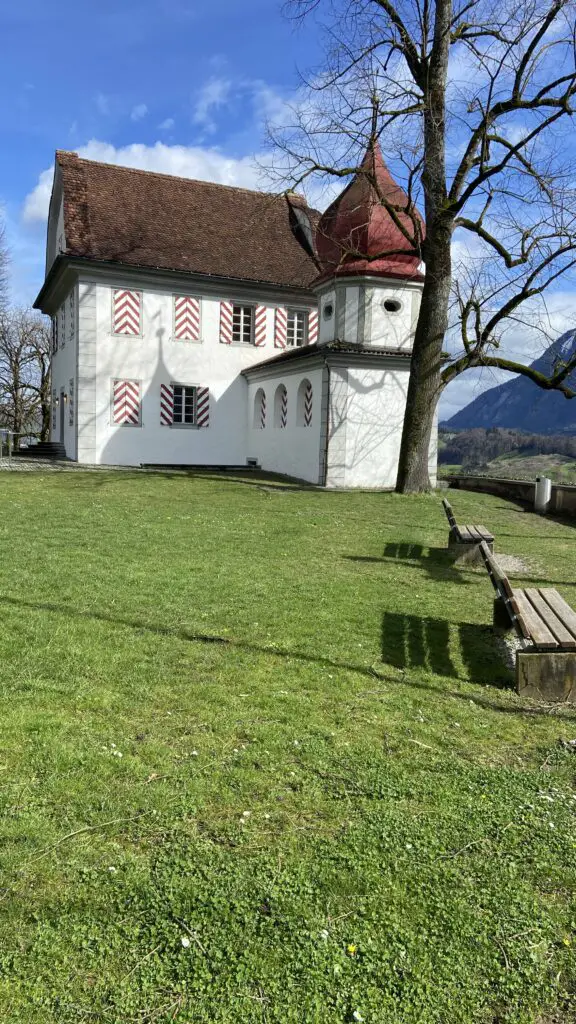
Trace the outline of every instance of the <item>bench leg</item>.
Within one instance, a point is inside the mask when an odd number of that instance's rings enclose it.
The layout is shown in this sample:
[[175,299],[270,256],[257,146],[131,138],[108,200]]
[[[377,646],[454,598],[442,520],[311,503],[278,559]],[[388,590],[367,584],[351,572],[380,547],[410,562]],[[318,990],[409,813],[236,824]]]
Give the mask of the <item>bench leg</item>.
[[576,652],[568,653],[547,652],[529,653],[520,650],[516,656],[516,689],[519,695],[545,701],[576,702]]
[[461,564],[472,564],[482,562],[482,557],[479,544],[469,543],[465,544],[454,540],[449,535],[448,546],[448,551],[456,563]]
[[511,630],[513,627],[513,623],[507,610],[504,600],[500,597],[496,597],[494,600],[493,611],[493,627],[502,630]]

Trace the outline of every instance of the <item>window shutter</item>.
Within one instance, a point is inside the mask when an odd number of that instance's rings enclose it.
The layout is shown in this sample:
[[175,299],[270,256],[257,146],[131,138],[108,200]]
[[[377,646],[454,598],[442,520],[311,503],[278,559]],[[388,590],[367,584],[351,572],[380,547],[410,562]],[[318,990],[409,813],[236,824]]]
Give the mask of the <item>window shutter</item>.
[[140,394],[140,382],[133,380],[122,380],[114,379],[113,384],[113,423],[122,426],[140,426],[141,403]]
[[312,383],[307,382],[304,401],[304,424],[306,427],[310,427],[312,423],[312,412],[313,394]]
[[200,301],[197,297],[187,296],[174,296],[174,336],[176,340],[191,341],[198,341],[200,338]]
[[113,331],[115,335],[139,336],[141,332],[141,296],[140,292],[121,289],[114,289],[113,294]]
[[171,384],[161,384],[160,393],[160,425],[171,426],[173,422],[173,388]]
[[263,347],[266,343],[267,315],[266,306],[258,305],[255,312],[255,347]]
[[308,329],[308,343],[311,344],[316,343],[318,339],[318,310],[312,310],[309,312]]
[[69,426],[74,426],[74,379],[69,379],[69,397],[68,401],[69,407]]
[[220,306],[220,343],[227,344],[232,344],[232,303],[228,301],[221,301]]
[[274,346],[275,348],[284,349],[286,348],[287,340],[287,310],[283,307],[278,307],[275,311],[275,323]]
[[209,426],[209,408],[210,404],[208,387],[198,387],[197,392],[197,404],[196,408],[197,426],[203,428]]

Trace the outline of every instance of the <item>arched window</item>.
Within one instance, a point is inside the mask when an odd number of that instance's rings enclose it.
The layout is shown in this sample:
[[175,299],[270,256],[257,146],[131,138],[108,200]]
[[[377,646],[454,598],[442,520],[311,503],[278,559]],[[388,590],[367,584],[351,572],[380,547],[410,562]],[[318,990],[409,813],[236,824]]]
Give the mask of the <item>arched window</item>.
[[298,389],[297,398],[297,425],[301,427],[310,427],[312,424],[312,414],[313,392],[311,382],[306,378],[301,381]]
[[280,384],[276,390],[274,402],[274,426],[277,428],[285,428],[287,424],[287,391],[284,385]]
[[254,400],[253,421],[253,429],[264,429],[266,424],[266,398],[265,391],[260,387],[256,392]]

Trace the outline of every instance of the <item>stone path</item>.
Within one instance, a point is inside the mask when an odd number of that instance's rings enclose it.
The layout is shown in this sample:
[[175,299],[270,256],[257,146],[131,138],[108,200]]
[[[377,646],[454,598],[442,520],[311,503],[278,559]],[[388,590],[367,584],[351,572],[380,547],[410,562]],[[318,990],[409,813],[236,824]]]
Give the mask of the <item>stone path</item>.
[[38,473],[52,472],[99,471],[120,471],[124,470],[139,471],[137,467],[129,467],[81,464],[62,460],[36,459],[17,457],[13,457],[11,461],[7,458],[0,458],[0,471]]

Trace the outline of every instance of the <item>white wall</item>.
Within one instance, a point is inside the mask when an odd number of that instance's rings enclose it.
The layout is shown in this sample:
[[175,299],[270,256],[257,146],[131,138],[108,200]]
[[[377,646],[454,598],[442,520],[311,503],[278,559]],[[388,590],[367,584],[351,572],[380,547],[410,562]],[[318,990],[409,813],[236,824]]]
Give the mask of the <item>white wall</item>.
[[[87,280],[82,284],[80,314],[82,320],[80,365],[89,368],[83,381],[85,397],[79,454],[82,461],[118,465],[172,464],[244,465],[247,457],[246,416],[247,384],[240,370],[278,354],[274,346],[274,305],[263,303],[257,294],[246,294],[243,300],[267,305],[267,336],[265,346],[225,345],[220,343],[220,297],[201,297],[201,342],[176,341],[173,336],[173,292],[150,286],[142,289],[142,337],[115,336],[112,332],[112,287]],[[160,386],[172,382],[210,388],[210,422],[207,428],[168,427],[160,425]],[[141,427],[120,426],[112,422],[111,391],[114,378],[137,380],[141,383],[142,407]],[[94,344],[87,342],[93,330]],[[115,287],[126,287],[120,280]],[[199,294],[190,288],[189,294]]]
[[[58,321],[58,351],[52,356],[52,394],[54,402],[54,392],[58,397],[58,407],[53,406],[52,410],[50,439],[54,441],[63,440],[68,458],[76,459],[76,421],[77,413],[76,394],[77,390],[76,373],[76,348],[78,332],[77,310],[78,306],[78,292],[76,284],[71,289],[62,302],[56,314]],[[64,438],[60,437],[60,405],[62,391],[67,397],[64,412]],[[72,423],[70,422],[72,409]]]
[[[390,280],[376,284],[372,283],[366,289],[367,314],[366,319],[366,343],[375,347],[404,350],[411,350],[413,341],[414,305],[419,306],[421,292],[419,288]],[[383,307],[386,300],[401,302],[401,309],[397,312],[389,312]]]
[[[306,369],[304,365],[299,372],[283,372],[279,369],[264,380],[250,381],[248,389],[248,429],[246,450],[248,457],[256,458],[264,470],[281,473],[314,483],[319,483],[320,467],[322,368]],[[305,379],[309,380],[313,389],[312,422],[310,427],[297,426],[297,397],[300,384]],[[287,388],[288,402],[287,427],[274,427],[274,400],[277,387],[282,384]],[[261,387],[266,394],[266,425],[264,429],[253,426],[255,395]]]
[[409,374],[408,369],[365,369],[349,367],[345,368],[332,368],[330,377],[328,466],[327,487],[391,488],[395,486]]

